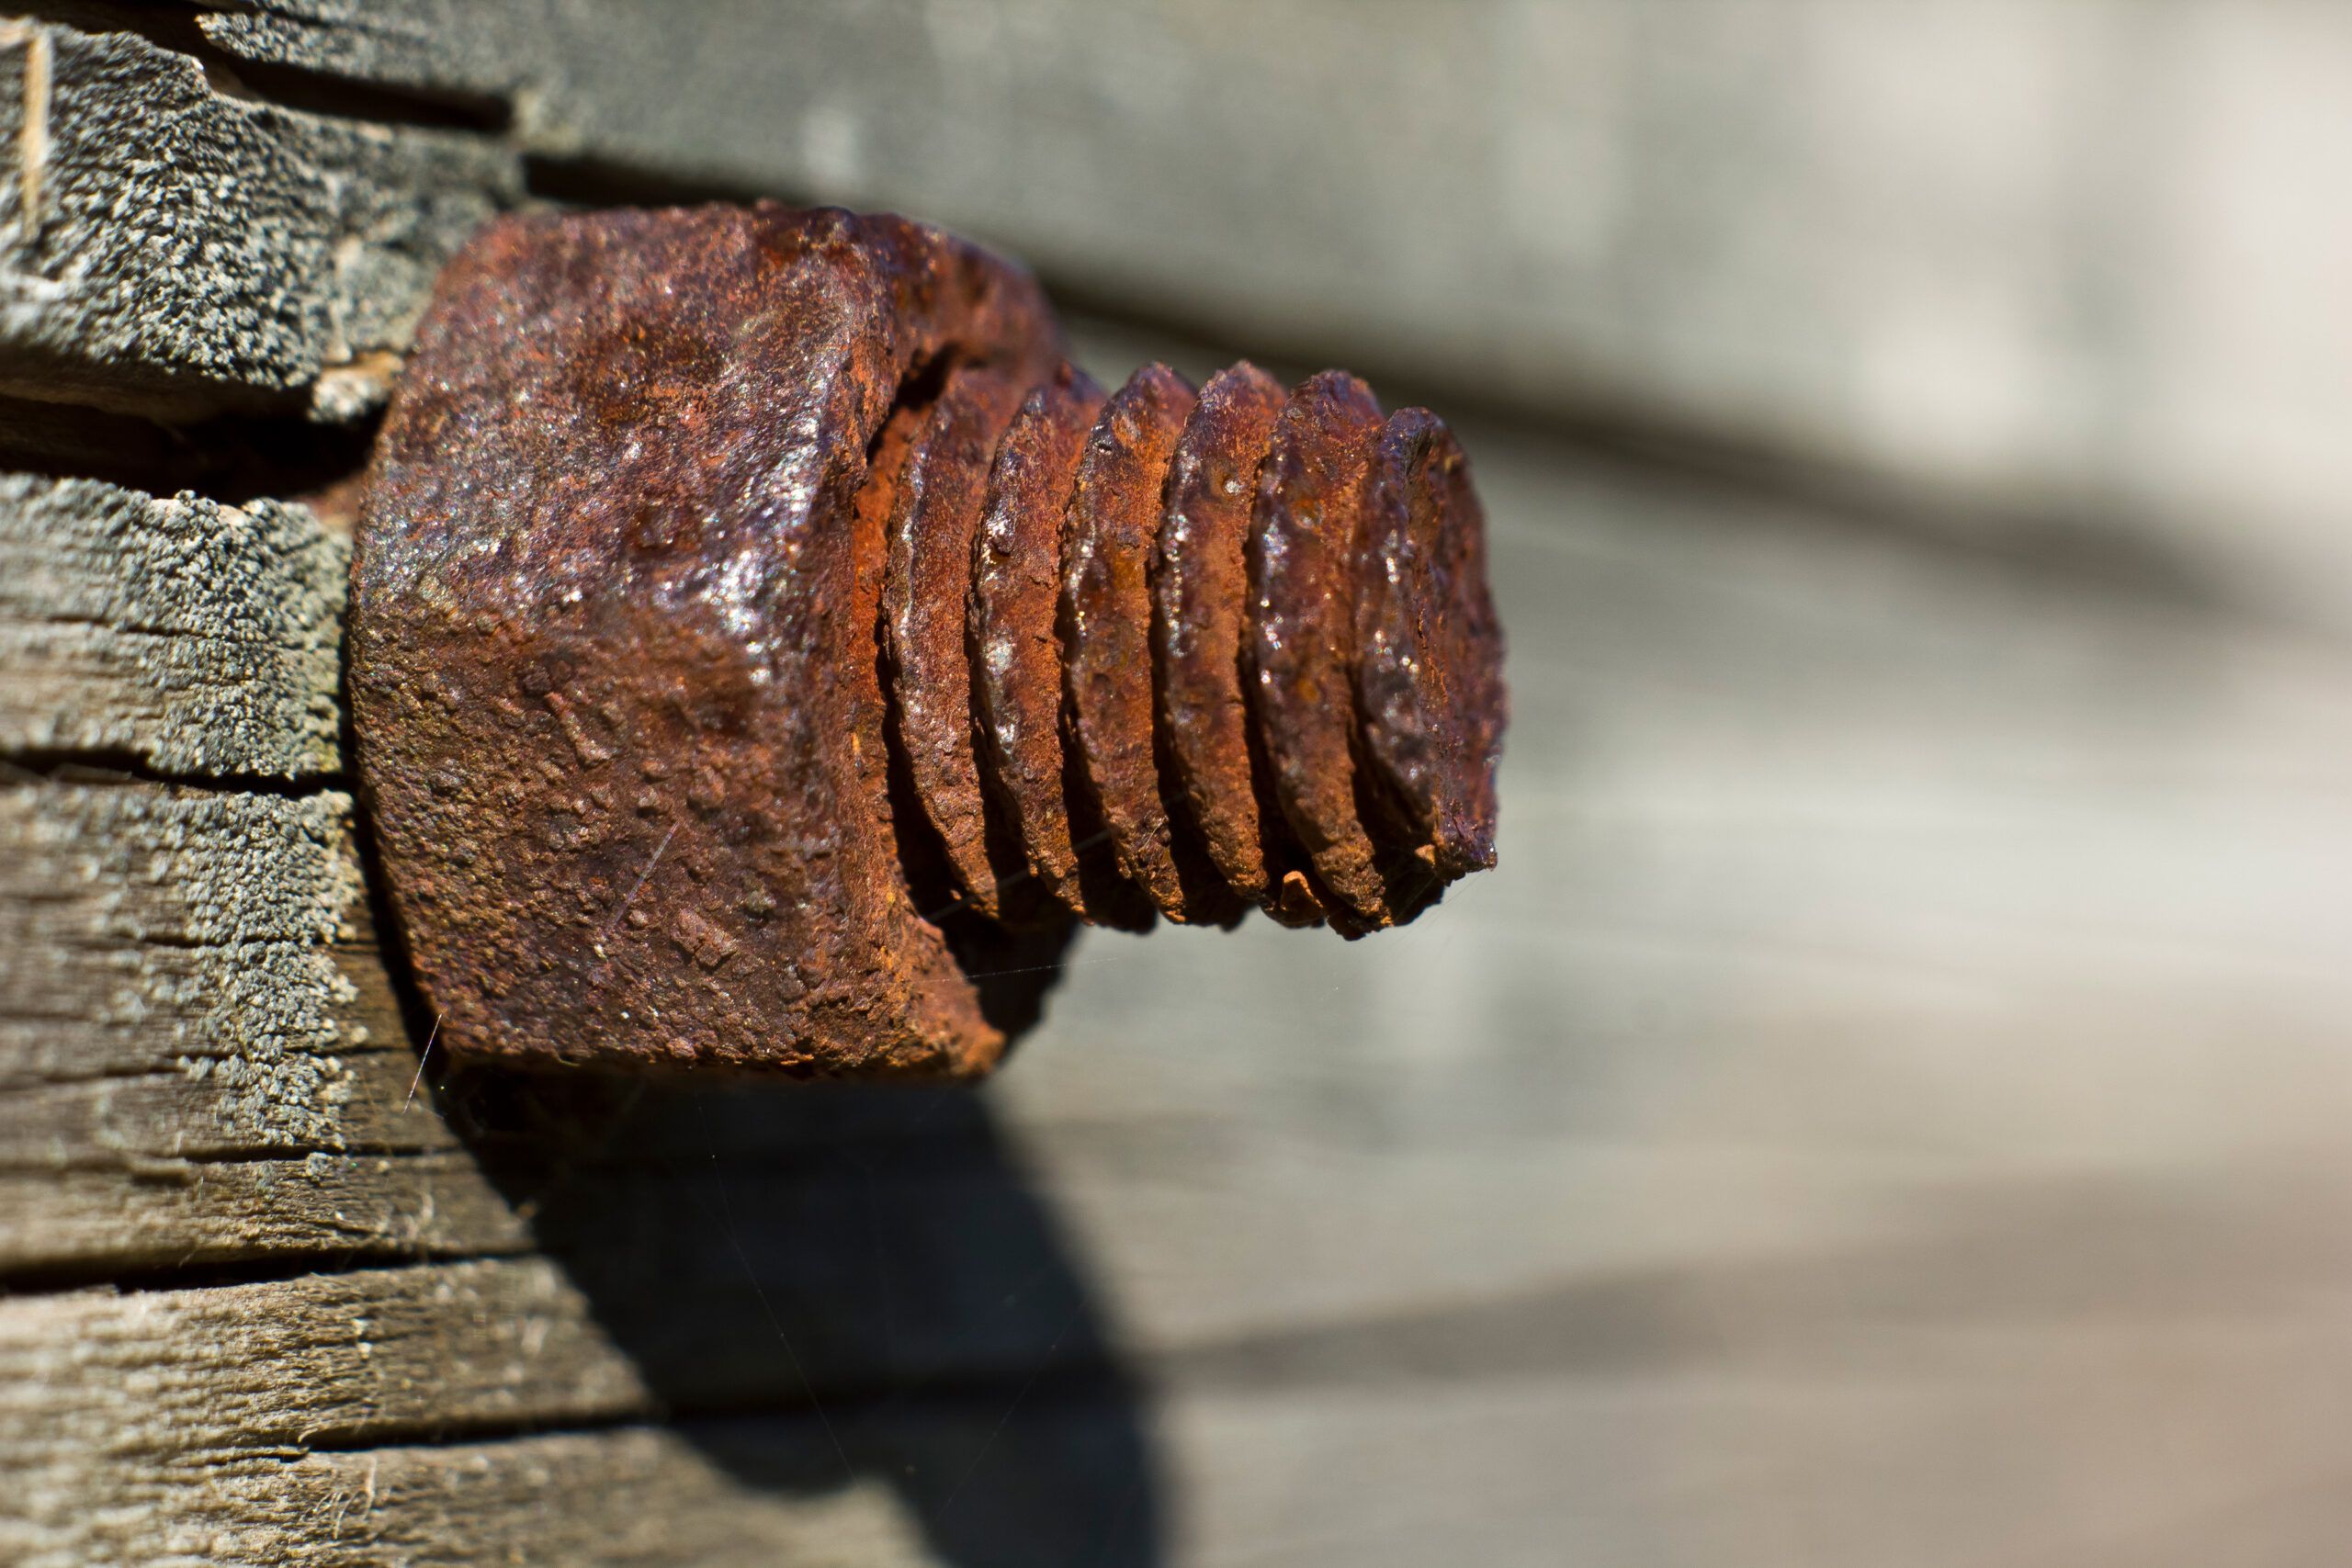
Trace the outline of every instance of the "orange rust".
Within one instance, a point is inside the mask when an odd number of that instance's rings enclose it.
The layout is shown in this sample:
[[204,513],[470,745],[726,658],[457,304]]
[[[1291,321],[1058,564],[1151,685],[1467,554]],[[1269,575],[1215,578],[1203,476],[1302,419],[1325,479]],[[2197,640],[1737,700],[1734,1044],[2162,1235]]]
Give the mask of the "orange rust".
[[350,647],[360,776],[418,979],[453,1051],[521,1063],[758,1068],[806,1075],[967,1076],[986,1070],[1036,1009],[1073,921],[1228,920],[1248,904],[1354,935],[1412,917],[1453,878],[1490,863],[1504,699],[1477,505],[1458,446],[1423,410],[1383,419],[1360,382],[1328,372],[1288,393],[1247,366],[1194,389],[1156,366],[1107,399],[1065,363],[1054,318],[1025,272],[958,240],[899,219],[762,206],[511,217],[489,225],[445,271],[381,435],[357,517]]

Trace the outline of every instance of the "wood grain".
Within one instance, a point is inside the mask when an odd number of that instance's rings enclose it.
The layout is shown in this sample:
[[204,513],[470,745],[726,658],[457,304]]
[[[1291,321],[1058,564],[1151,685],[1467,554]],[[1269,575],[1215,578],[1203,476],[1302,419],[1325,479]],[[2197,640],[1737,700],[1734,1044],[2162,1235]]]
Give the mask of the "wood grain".
[[[483,213],[522,200],[757,187],[902,205],[1004,239],[1093,298],[1196,316],[1256,350],[1340,344],[1546,410],[1907,475],[1902,501],[1733,480],[1468,423],[1512,655],[1501,863],[1418,927],[1353,945],[1273,929],[1084,939],[1043,1028],[983,1093],[845,1093],[501,1077],[451,1066],[374,927],[337,729],[341,543],[305,507],[153,495],[74,478],[0,476],[0,1559],[39,1564],[775,1562],[1939,1564],[2324,1562],[2344,1536],[2340,1410],[2352,1388],[2352,1166],[2340,1154],[2352,986],[2352,653],[2246,606],[2327,598],[2330,535],[2292,520],[2339,480],[2328,421],[2265,399],[2342,339],[2324,311],[2231,340],[2229,299],[2277,299],[2178,237],[2116,265],[2075,183],[2032,184],[2074,133],[2032,118],[1952,178],[1935,126],[1981,123],[1986,81],[2048,106],[2181,41],[2179,133],[2222,172],[2297,162],[2221,154],[2326,95],[2341,26],[2281,8],[2086,6],[2047,76],[2004,75],[2057,25],[2021,6],[1928,6],[1890,32],[1795,26],[1710,0],[1667,34],[1623,6],[1466,7],[1442,52],[1396,14],[1308,6],[1112,16],[1067,6],[648,11],[615,5],[266,0],[228,12],[52,6],[0,39],[0,391],[70,412],[0,432],[33,465],[95,469],[118,439],[182,444],[143,416],[350,420],[379,402],[436,261]],[[2142,283],[2108,333],[2047,333],[2041,259]],[[1094,332],[1092,368],[1216,363],[1192,345]],[[1790,270],[1782,232],[1836,237],[1838,267]],[[2188,187],[2151,192],[2144,227],[2208,209]],[[2332,256],[2324,202],[2280,256]],[[2242,107],[2287,43],[2312,70]],[[1824,153],[1884,141],[1903,178]],[[1531,135],[1484,141],[1468,100]]]
[[0,186],[0,273],[7,276],[12,308],[0,314],[0,389],[17,396],[175,418],[227,411],[303,412],[342,419],[379,402],[439,262],[485,216],[520,196],[514,152],[461,131],[378,125],[297,111],[220,91],[198,61],[128,32],[92,33],[28,20],[0,33],[0,140],[21,151]]
[[334,773],[341,763],[336,681],[347,549],[303,508],[264,501],[238,509],[191,495],[167,500],[88,480],[0,476],[0,749],[18,758],[52,752],[113,758],[164,773],[292,779]]
[[[1940,1514],[1939,1475],[2012,1450],[2069,1479],[2049,1491],[2024,1463],[1990,1473],[1951,1561],[2022,1560],[2038,1541],[2104,1550],[2100,1510],[2208,1498],[2166,1550],[2184,1562],[2231,1535],[2226,1498],[2325,1466],[2323,1407],[2340,1365],[2352,1173],[2337,1157],[2352,691],[2345,654],[2323,638],[1859,533],[1838,515],[1650,470],[1611,468],[1475,424],[1467,438],[1491,505],[1518,720],[1507,762],[1502,870],[1464,884],[1422,929],[1350,945],[1252,924],[1228,937],[1088,935],[1043,1029],[981,1097],[643,1091],[424,1076],[367,935],[344,799],[37,779],[5,789],[8,995],[48,998],[11,1024],[19,1067],[0,1097],[0,1268],[25,1291],[128,1276],[137,1295],[26,1294],[2,1304],[38,1414],[63,1516],[107,1496],[143,1531],[326,1529],[368,1458],[424,1467],[379,1497],[356,1561],[388,1561],[458,1517],[492,1544],[526,1474],[610,1474],[607,1559],[640,1551],[641,1475],[719,1501],[693,1527],[751,1541],[846,1485],[806,1423],[809,1396],[850,1426],[907,1408],[905,1443],[955,1445],[961,1410],[1059,1409],[1106,1376],[1151,1398],[1086,1393],[1193,1561],[1327,1553],[1408,1562],[1458,1536],[1490,1561],[1547,1562],[1562,1532],[1717,1561],[1727,1531],[1747,1560],[1867,1563]],[[208,1386],[226,1435],[99,1465],[95,1434]],[[739,1472],[677,1432],[748,1406],[796,1459]],[[872,1528],[940,1552],[939,1501],[891,1483]],[[1137,1483],[1075,1482],[1054,1462],[1023,1483],[1080,1510]],[[285,1022],[254,1028],[237,976],[271,964]],[[322,1121],[301,1089],[333,1057],[354,1098]],[[2159,1419],[2203,1472],[2145,1453],[2134,1433]],[[2291,1415],[2256,1449],[2228,1436],[2292,1392]],[[463,1441],[420,1450],[411,1424],[427,1406]],[[989,1450],[1016,1467],[1061,1450],[1044,1435]],[[2185,1357],[2205,1369],[2187,1384],[2145,1372]],[[348,1318],[394,1325],[354,1350]],[[299,1371],[287,1387],[223,1366]]]
[[[765,1474],[740,1480],[694,1441],[671,1428],[634,1427],[597,1434],[558,1434],[492,1443],[389,1448],[364,1453],[319,1453],[222,1477],[203,1522],[187,1534],[209,1533],[220,1563],[281,1562],[287,1551],[337,1568],[396,1562],[499,1564],[519,1562],[591,1562],[634,1568],[685,1562],[760,1568],[781,1562],[824,1568],[899,1568],[940,1562],[887,1484],[872,1477],[810,1488],[807,1497],[779,1496]],[[742,1449],[782,1450],[787,1475],[808,1469],[809,1451],[824,1444],[820,1423],[808,1416],[771,1425]],[[546,1507],[550,1498],[598,1499],[595,1506]]]
[[[269,180],[193,218],[244,223],[261,199],[356,163],[361,190],[426,174],[453,206],[501,191],[498,159],[526,155],[541,189],[569,199],[667,199],[679,189],[768,192],[902,209],[993,239],[1101,305],[1198,325],[1238,348],[1427,383],[1669,445],[1897,479],[1902,521],[2068,559],[2103,551],[2154,582],[2210,572],[2240,592],[2343,619],[2348,552],[2330,522],[2352,501],[2342,378],[2352,327],[2339,288],[2352,233],[2322,174],[2352,151],[2352,24],[2325,3],[2195,0],[2154,13],[2132,1],[1938,0],[1871,15],[1840,1],[1691,0],[1665,14],[1634,0],[1471,0],[1444,9],[1350,0],[1136,8],[1032,0],[958,11],[909,0],[858,6],[525,0],[454,8],[444,0],[265,0],[196,12],[222,78],[331,106],[339,85],[368,84],[367,113],[433,118],[470,105],[479,130],[404,126],[363,158],[300,110],[266,122]],[[223,289],[246,294],[245,261],[299,283],[295,317],[410,309],[449,209],[393,246],[299,199],[284,221],[265,206],[246,244],[207,238]],[[317,364],[311,328],[208,333],[204,316],[176,311],[175,342],[243,384],[276,389]],[[250,105],[188,102],[185,136],[202,168],[242,155]],[[370,266],[302,266],[320,231],[362,234]],[[56,160],[74,164],[73,50],[60,43]],[[148,166],[115,165],[147,210],[174,210]]]

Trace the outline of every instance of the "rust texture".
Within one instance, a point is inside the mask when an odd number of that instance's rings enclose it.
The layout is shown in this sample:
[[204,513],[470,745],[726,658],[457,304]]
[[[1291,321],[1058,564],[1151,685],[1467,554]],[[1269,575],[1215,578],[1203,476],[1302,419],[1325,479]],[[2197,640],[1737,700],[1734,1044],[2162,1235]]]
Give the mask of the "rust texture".
[[1151,672],[1149,576],[1162,518],[1162,493],[1178,436],[1196,400],[1192,387],[1165,366],[1140,368],[1109,400],[1091,433],[1069,501],[1062,627],[1070,710],[1080,757],[1121,871],[1163,914],[1184,922],[1231,923],[1247,908],[1216,872],[1194,835],[1177,836],[1162,790],[1169,787]]
[[1478,506],[1459,446],[1424,410],[1384,417],[1361,381],[1329,371],[1290,391],[1245,364],[1193,387],[1154,365],[1110,396],[1064,362],[1057,326],[1025,271],[902,219],[763,206],[510,217],[487,227],[445,271],[385,425],[359,509],[352,605],[351,680],[361,779],[415,971],[450,1050],[523,1063],[753,1067],[808,1075],[968,1076],[987,1069],[1036,1010],[1073,924],[1229,923],[1249,908],[1357,935],[1410,919],[1464,873],[1491,864],[1504,695]]
[[984,916],[1030,926],[1052,919],[1057,911],[1027,877],[1018,843],[986,811],[973,750],[971,678],[966,638],[967,599],[973,540],[980,518],[989,462],[1025,388],[996,367],[966,365],[951,371],[894,488],[882,621],[898,738],[919,809],[937,837],[958,892]]
[[[1278,897],[1286,873],[1305,883],[1261,763],[1253,761],[1245,681],[1249,594],[1245,546],[1254,502],[1258,464],[1269,448],[1285,394],[1277,380],[1246,363],[1222,370],[1204,386],[1171,457],[1153,581],[1154,658],[1171,770],[1211,862],[1236,895],[1257,903],[1277,895],[1272,912],[1288,919],[1301,901],[1297,891],[1285,902]],[[1308,895],[1306,915],[1319,920],[1319,908]]]

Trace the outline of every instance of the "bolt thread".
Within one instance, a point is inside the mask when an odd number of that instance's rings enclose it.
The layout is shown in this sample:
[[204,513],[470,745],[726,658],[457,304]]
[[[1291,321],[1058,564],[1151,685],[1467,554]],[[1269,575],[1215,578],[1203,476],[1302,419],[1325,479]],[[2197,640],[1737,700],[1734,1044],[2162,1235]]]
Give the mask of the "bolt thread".
[[1384,417],[1363,384],[1334,371],[1286,389],[1243,365],[1195,387],[1153,365],[1111,394],[1057,361],[1050,310],[1028,275],[945,235],[897,219],[761,207],[510,215],[483,228],[443,273],[379,438],[356,532],[349,668],[358,769],[400,920],[445,1047],[525,1061],[760,1066],[803,1074],[975,1074],[1033,1017],[1071,923],[1229,922],[1250,907],[1355,934],[1409,918],[1452,879],[1490,862],[1503,692],[1477,504],[1453,438],[1419,410]]
[[1351,937],[1412,919],[1458,876],[1493,863],[1494,774],[1503,721],[1499,638],[1486,585],[1482,518],[1457,445],[1426,410],[1385,416],[1361,380],[1329,370],[1288,389],[1245,362],[1196,387],[1162,365],[1147,366],[1109,394],[1069,365],[1033,387],[984,365],[956,366],[909,385],[873,453],[858,510],[881,581],[876,631],[901,852],[919,897],[1020,928],[1079,919],[1139,931],[1157,919],[1229,926],[1253,906],[1288,925],[1327,924]]

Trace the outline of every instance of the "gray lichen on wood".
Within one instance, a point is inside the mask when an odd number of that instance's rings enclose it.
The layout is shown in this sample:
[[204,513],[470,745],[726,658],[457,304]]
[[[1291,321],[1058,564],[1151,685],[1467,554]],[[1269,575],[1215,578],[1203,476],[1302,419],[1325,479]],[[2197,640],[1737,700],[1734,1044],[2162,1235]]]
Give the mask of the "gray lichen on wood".
[[0,791],[0,950],[7,953],[6,1002],[0,1002],[0,1085],[9,1102],[0,1123],[0,1168],[62,1168],[156,1159],[447,1143],[401,1124],[383,1100],[384,1073],[362,1068],[401,1043],[371,1041],[360,1017],[364,994],[344,969],[335,944],[352,932],[362,896],[346,796],[333,793],[293,798],[126,786],[20,786]]
[[506,0],[494,7],[457,0],[401,0],[391,6],[374,0],[268,0],[251,8],[206,10],[198,22],[206,39],[240,59],[436,95],[458,93],[499,99],[517,94],[536,73],[527,52],[514,46],[544,30],[554,20],[543,0]]
[[0,751],[12,755],[70,753],[126,758],[140,767],[180,776],[298,778],[335,773],[341,765],[336,687],[346,549],[302,508],[266,500],[235,508],[188,494],[164,500],[94,481],[0,474]]
[[442,259],[483,217],[520,197],[516,157],[505,146],[458,132],[336,119],[216,92],[198,62],[128,33],[85,34],[66,27],[22,22],[0,46],[0,141],[44,149],[40,167],[0,183],[0,391],[173,418],[228,410],[301,410],[338,418],[373,405]]

